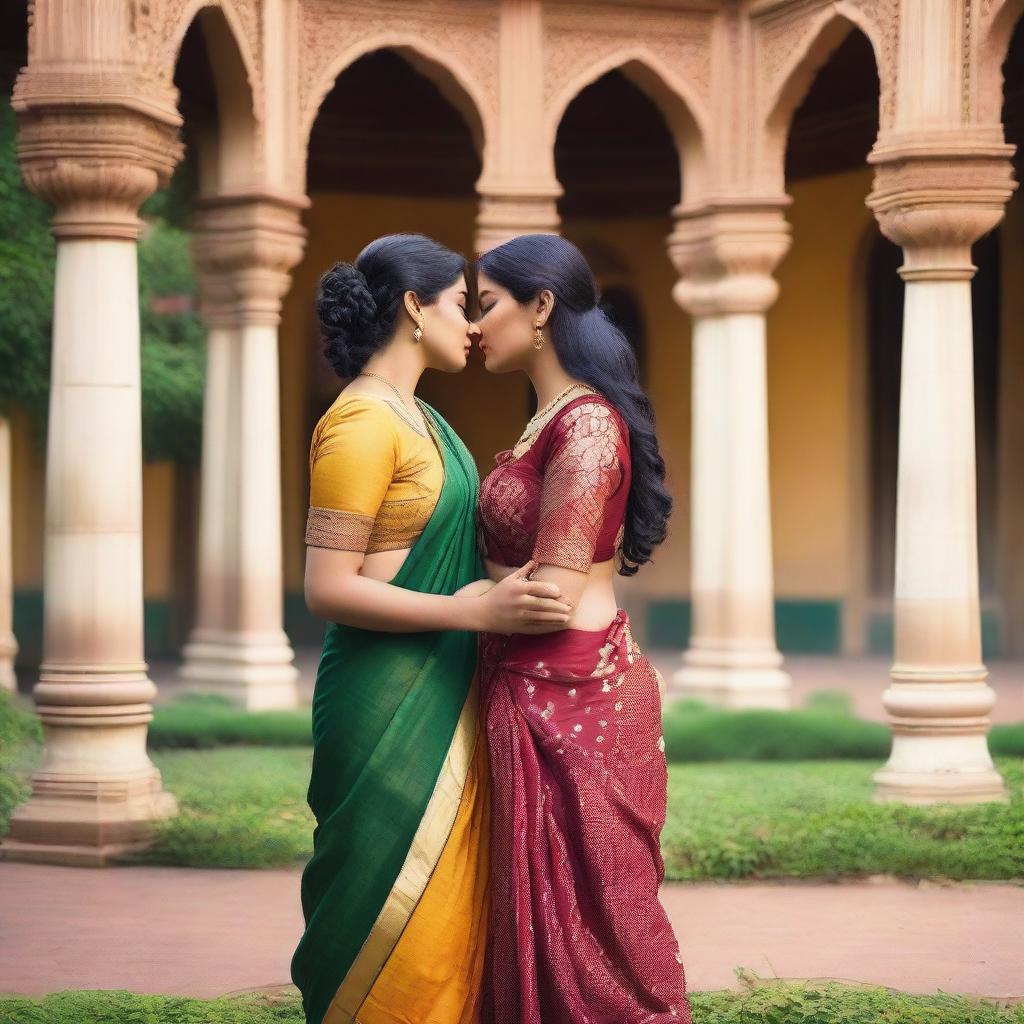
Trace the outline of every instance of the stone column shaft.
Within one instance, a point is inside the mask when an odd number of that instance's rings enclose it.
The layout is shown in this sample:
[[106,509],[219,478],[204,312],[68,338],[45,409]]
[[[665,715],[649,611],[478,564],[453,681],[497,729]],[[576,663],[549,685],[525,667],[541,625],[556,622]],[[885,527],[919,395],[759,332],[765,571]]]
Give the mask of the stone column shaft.
[[983,132],[961,129],[895,135],[879,140],[869,159],[876,167],[874,189],[868,199],[884,234],[903,248],[905,261],[899,271],[905,282],[898,467],[892,683],[882,696],[894,737],[889,761],[876,775],[876,800],[918,804],[1007,800],[1006,790],[988,752],[986,738],[995,697],[982,662],[977,552],[972,320],[970,281],[976,269],[971,262],[971,244],[997,224],[1013,188],[1008,147]]
[[19,154],[27,186],[54,206],[53,232],[57,241],[52,364],[46,467],[43,660],[33,696],[46,734],[41,761],[32,778],[32,795],[12,815],[10,833],[0,849],[6,858],[97,865],[148,841],[152,822],[176,812],[175,798],[161,789],[161,776],[145,751],[154,689],[144,660],[141,521],[142,468],[137,265],[138,205],[169,176],[181,153],[175,116],[140,111],[118,101],[101,104],[92,85],[90,105],[58,100],[44,87],[37,101],[28,78],[14,96],[19,120]]
[[253,190],[201,200],[197,214],[195,248],[201,283],[201,313],[209,330],[204,422],[198,582],[197,623],[185,649],[181,675],[192,688],[223,693],[241,706],[253,709],[291,707],[298,701],[293,653],[283,627],[283,587],[278,362],[279,304],[289,285],[289,271],[301,256],[305,235],[297,216],[306,199]]
[[789,247],[788,228],[781,212],[785,199],[756,201],[746,198],[677,212],[677,225],[668,245],[681,278],[674,292],[677,302],[693,316],[692,486],[691,490],[692,632],[683,667],[674,674],[674,692],[681,696],[694,696],[724,707],[788,707],[790,682],[775,643],[769,483],[765,313],[778,292],[770,273]]

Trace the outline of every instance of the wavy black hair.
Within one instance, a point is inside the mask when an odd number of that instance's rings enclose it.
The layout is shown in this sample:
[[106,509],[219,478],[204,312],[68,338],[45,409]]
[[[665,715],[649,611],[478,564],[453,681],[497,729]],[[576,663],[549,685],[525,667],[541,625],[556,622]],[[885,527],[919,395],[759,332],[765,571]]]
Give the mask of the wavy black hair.
[[424,235],[403,233],[383,236],[368,244],[352,263],[339,262],[332,265],[320,278],[315,305],[325,355],[339,377],[358,376],[370,357],[392,339],[406,290],[414,291],[423,306],[435,302],[440,292],[454,284],[462,274],[467,274],[467,259]]
[[477,262],[478,269],[511,293],[521,305],[534,300],[543,289],[550,289],[556,300],[548,322],[558,362],[570,376],[586,383],[603,395],[621,414],[629,429],[632,477],[627,504],[620,574],[629,576],[650,559],[653,549],[665,539],[673,501],[665,486],[665,466],[657,440],[652,405],[639,383],[636,356],[629,342],[598,305],[600,295],[588,263],[576,246],[555,234],[520,235],[485,253]]

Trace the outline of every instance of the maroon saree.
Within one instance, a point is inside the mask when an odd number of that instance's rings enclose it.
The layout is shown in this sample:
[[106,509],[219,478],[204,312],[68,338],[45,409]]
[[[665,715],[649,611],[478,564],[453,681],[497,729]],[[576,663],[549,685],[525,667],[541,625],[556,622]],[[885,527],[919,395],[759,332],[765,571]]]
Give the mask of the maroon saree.
[[[691,1024],[681,953],[657,892],[665,872],[658,839],[665,819],[667,776],[657,675],[632,638],[627,614],[621,610],[603,630],[570,629],[542,636],[482,634],[480,648],[483,713],[487,728],[493,786],[491,919],[480,1021],[490,1024]],[[522,564],[532,555],[542,562],[582,569],[613,554],[620,532],[630,477],[627,427],[616,410],[598,395],[591,394],[562,403],[533,435],[497,458],[498,464],[482,484],[479,529],[485,555],[504,564]]]

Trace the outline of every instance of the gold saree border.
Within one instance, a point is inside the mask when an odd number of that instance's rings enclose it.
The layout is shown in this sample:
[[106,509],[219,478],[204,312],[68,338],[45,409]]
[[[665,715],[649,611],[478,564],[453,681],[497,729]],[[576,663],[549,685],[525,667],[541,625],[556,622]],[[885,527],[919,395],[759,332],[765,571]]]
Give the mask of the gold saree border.
[[423,894],[448,840],[460,807],[475,745],[478,715],[478,676],[475,672],[436,784],[401,870],[367,938],[341,984],[323,1019],[323,1024],[356,1024],[355,1016],[394,949]]

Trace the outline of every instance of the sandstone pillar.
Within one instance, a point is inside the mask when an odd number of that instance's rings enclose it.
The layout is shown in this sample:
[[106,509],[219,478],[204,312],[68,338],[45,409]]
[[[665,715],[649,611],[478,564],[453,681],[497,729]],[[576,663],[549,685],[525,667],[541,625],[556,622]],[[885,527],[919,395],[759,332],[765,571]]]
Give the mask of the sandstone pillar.
[[[139,204],[168,178],[181,153],[177,137],[178,117],[155,105],[125,97],[100,102],[102,83],[37,80],[31,73],[16,88],[14,105],[19,117],[18,153],[28,187],[54,206],[53,232],[57,241],[52,362],[46,465],[43,661],[33,695],[46,737],[29,800],[15,810],[0,852],[9,859],[100,865],[118,853],[145,843],[154,821],[176,813],[175,798],[162,790],[160,774],[145,752],[154,689],[144,660],[141,521],[142,475],[139,326],[136,246]],[[66,93],[72,83],[91,102],[82,103]]]
[[986,738],[995,697],[982,662],[978,579],[971,289],[971,244],[997,224],[1013,188],[1008,147],[984,130],[963,129],[893,134],[876,144],[869,160],[875,165],[874,189],[868,199],[884,234],[904,249],[901,276],[906,283],[903,331],[898,467],[894,615],[894,662],[883,700],[894,735],[889,762],[876,775],[876,800],[918,803],[1007,800],[1006,790],[988,752]]
[[281,301],[290,284],[289,272],[301,257],[305,234],[298,217],[307,199],[264,190],[251,190],[199,200],[196,216],[195,254],[201,281],[201,312],[209,331],[204,417],[199,548],[197,622],[183,653],[182,676],[192,689],[223,693],[240,706],[253,710],[293,707],[297,700],[295,657],[283,626],[278,329]]
[[722,707],[788,707],[790,684],[775,643],[768,445],[765,314],[779,291],[771,273],[789,247],[789,231],[781,209],[787,200],[738,198],[692,209],[679,208],[668,250],[681,276],[673,296],[693,317],[693,374],[691,498],[692,626],[690,643],[672,683],[675,695],[696,697]]

